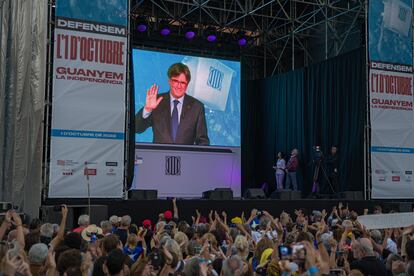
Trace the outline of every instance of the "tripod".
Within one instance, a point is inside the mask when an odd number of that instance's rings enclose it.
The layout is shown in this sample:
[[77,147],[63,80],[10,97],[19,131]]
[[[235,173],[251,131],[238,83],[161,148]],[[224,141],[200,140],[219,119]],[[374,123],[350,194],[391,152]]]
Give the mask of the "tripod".
[[314,160],[315,167],[314,171],[313,180],[312,193],[319,193],[319,185],[318,181],[320,169],[321,171],[322,169],[323,175],[329,186],[332,192],[333,195],[335,192],[332,185],[330,180],[324,167],[322,158],[318,159],[320,160]]

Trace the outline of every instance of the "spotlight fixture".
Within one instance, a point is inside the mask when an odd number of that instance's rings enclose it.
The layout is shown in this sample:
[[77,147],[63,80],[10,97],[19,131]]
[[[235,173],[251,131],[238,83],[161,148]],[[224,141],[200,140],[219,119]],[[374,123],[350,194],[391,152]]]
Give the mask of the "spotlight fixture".
[[247,44],[247,40],[246,36],[244,32],[239,32],[237,35],[237,39],[239,47],[240,46],[245,46]]
[[146,19],[142,17],[139,17],[136,22],[136,28],[138,31],[138,32],[142,33],[147,31],[148,29],[148,24]]
[[171,33],[171,29],[168,23],[168,22],[164,21],[166,22],[161,22],[160,25],[160,34],[163,36],[167,36]]
[[192,25],[188,24],[184,27],[184,34],[185,38],[187,38],[189,40],[193,39],[196,35],[196,30]]
[[196,35],[194,30],[188,30],[187,32],[186,30],[185,37],[188,39],[193,39],[195,36]]
[[246,38],[239,38],[238,42],[239,46],[244,46],[248,43],[247,42]]
[[139,23],[138,23],[136,28],[137,28],[138,31],[142,33],[146,31],[147,31],[148,27],[146,23],[142,22],[141,22]]
[[214,28],[210,27],[205,30],[205,36],[207,40],[207,41],[212,42],[216,41],[217,40],[217,36],[216,31]]

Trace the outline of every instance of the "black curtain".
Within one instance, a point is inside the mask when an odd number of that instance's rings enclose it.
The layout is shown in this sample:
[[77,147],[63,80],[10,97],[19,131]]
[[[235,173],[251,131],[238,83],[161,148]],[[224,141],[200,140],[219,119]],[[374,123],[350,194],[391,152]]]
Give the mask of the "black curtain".
[[332,145],[337,145],[339,149],[340,171],[340,180],[341,190],[362,190],[364,177],[363,153],[364,147],[363,133],[366,113],[365,64],[364,50],[360,49],[321,63],[262,80],[248,81],[242,83],[242,166],[243,189],[260,186],[264,182],[268,183],[273,190],[276,186],[273,167],[275,163],[277,152],[283,151],[288,159],[292,148],[299,148],[300,169],[299,174],[299,185],[305,193],[310,192],[314,170],[313,159],[314,145],[320,145],[324,153],[328,154]]

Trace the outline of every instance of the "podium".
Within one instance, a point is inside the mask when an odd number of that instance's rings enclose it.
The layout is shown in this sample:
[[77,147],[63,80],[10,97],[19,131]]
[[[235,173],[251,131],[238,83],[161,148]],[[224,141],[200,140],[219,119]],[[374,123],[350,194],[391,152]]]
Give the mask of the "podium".
[[157,190],[159,198],[173,197],[188,198],[201,198],[204,191],[211,190],[218,188],[227,188],[232,190],[235,197],[240,197],[241,189],[241,175],[240,148],[236,148],[204,146],[136,144],[135,156],[134,179],[132,185],[131,190]]

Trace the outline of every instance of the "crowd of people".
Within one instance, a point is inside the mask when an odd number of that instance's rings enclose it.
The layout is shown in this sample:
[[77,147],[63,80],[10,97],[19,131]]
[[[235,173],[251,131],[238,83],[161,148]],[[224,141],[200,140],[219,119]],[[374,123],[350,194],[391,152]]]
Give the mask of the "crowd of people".
[[[147,275],[287,275],[379,275],[414,275],[414,227],[372,230],[368,230],[358,220],[358,213],[340,203],[329,210],[313,210],[309,212],[300,208],[291,213],[271,214],[267,211],[253,209],[248,216],[228,217],[225,211],[211,211],[207,214],[202,214],[196,209],[191,222],[180,219],[175,199],[172,199],[172,209],[134,224],[128,214],[120,217],[114,215],[97,225],[90,224],[89,215],[81,215],[78,219],[78,227],[68,230],[67,225],[68,207],[61,205],[61,224],[42,223],[38,218],[25,225],[18,214],[12,210],[7,212],[0,226],[0,275]],[[378,214],[382,212],[379,206],[369,213]],[[368,214],[369,210],[365,209],[363,214]]]

